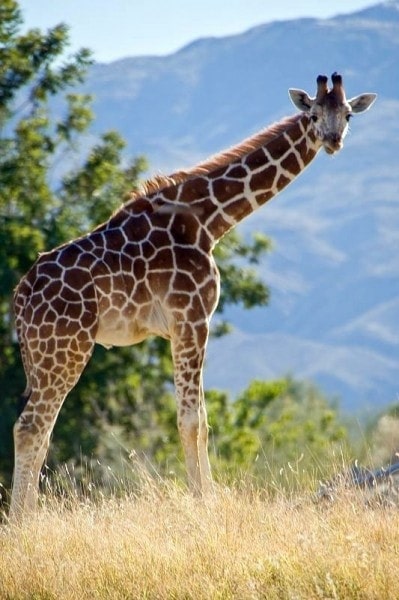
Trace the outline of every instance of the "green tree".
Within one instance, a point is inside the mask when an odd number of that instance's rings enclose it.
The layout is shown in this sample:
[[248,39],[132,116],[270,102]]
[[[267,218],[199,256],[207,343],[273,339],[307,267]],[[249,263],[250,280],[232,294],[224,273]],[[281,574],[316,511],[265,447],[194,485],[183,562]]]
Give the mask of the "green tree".
[[[44,33],[34,29],[21,34],[22,16],[16,0],[3,0],[0,4],[0,355],[0,375],[1,412],[0,427],[0,478],[9,485],[12,466],[12,425],[15,420],[17,399],[24,387],[24,376],[13,326],[12,292],[20,277],[27,271],[39,253],[85,232],[108,217],[130,191],[137,187],[139,178],[147,166],[142,156],[126,163],[123,138],[114,131],[104,133],[83,160],[80,145],[93,117],[90,107],[90,96],[70,92],[73,86],[82,82],[91,63],[90,53],[86,48],[65,59],[68,42],[68,27],[59,25]],[[115,349],[110,352],[97,348],[77,387],[70,394],[57,422],[50,460],[52,464],[83,455],[108,460],[122,448],[143,450],[154,460],[165,458],[163,449],[176,435],[172,388],[172,368],[169,350],[165,340],[149,340],[137,347]],[[251,266],[268,247],[268,241],[260,235],[245,244],[235,233],[218,247],[218,261],[222,272],[224,289],[219,311],[228,304],[240,302],[247,307],[267,303],[267,288],[257,277]],[[73,172],[65,172],[65,164],[81,165]],[[227,328],[223,325],[218,330],[219,334]]]
[[286,476],[288,471],[291,475],[290,483],[299,484],[304,476],[326,474],[326,469],[331,468],[334,452],[340,452],[349,445],[347,429],[341,420],[337,408],[312,383],[298,381],[288,377],[279,380],[271,381],[254,380],[233,402],[227,394],[220,391],[207,392],[208,408],[213,443],[217,454],[217,464],[222,465],[223,472],[230,471],[235,477],[240,470],[267,480],[282,473]]

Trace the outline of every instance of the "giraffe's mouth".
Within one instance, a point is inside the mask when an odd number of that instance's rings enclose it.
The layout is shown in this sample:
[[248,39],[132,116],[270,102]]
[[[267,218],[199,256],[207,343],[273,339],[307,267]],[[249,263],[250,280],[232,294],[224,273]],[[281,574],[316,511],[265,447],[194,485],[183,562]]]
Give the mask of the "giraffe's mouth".
[[343,144],[341,141],[340,143],[334,144],[326,144],[325,142],[324,147],[325,151],[328,155],[332,155],[338,152],[342,149],[343,145]]
[[338,151],[330,147],[325,145],[324,148],[326,153],[330,155],[334,154],[334,153]]
[[343,142],[341,138],[337,138],[333,137],[335,138],[325,138],[323,142],[323,146],[327,154],[331,155],[341,150],[343,146]]

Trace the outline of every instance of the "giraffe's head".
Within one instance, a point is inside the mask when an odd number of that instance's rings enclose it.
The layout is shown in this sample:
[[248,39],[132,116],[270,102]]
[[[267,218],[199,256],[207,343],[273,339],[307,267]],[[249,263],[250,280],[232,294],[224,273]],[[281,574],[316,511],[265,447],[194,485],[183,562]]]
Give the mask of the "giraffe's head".
[[340,150],[343,145],[343,140],[348,130],[348,123],[353,113],[360,113],[368,110],[377,97],[375,93],[365,93],[347,100],[342,83],[342,77],[335,72],[332,76],[332,88],[328,89],[328,78],[320,74],[317,79],[317,93],[315,98],[311,98],[305,91],[297,89],[290,89],[289,94],[294,105],[301,110],[308,113],[316,136],[319,140],[328,154],[332,154]]

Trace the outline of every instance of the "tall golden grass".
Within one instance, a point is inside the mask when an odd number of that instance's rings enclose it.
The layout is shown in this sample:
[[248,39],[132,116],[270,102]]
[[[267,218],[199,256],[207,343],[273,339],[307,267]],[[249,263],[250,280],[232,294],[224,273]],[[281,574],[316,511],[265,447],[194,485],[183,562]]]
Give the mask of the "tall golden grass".
[[272,494],[243,481],[232,487],[219,487],[213,497],[207,500],[197,500],[174,485],[148,478],[138,491],[124,496],[92,499],[73,494],[61,499],[49,493],[39,511],[19,525],[4,523],[0,528],[0,598],[9,600],[182,599],[343,599],[399,599],[399,516],[397,508],[370,504],[362,492],[342,489],[334,502],[316,501],[312,493],[275,489]]

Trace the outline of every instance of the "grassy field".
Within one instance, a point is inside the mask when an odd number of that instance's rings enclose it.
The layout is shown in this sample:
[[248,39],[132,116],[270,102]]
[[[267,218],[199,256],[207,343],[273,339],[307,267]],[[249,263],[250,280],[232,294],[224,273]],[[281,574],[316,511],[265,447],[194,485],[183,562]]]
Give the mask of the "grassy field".
[[219,488],[214,497],[206,501],[197,500],[175,486],[148,481],[138,493],[123,498],[81,499],[76,496],[60,501],[50,496],[38,512],[22,525],[0,525],[0,599],[54,600],[135,599],[313,599],[399,599],[399,514],[397,508],[370,504],[361,492],[342,490],[334,502],[325,501],[316,502],[311,493],[265,492],[243,483],[229,488]]

